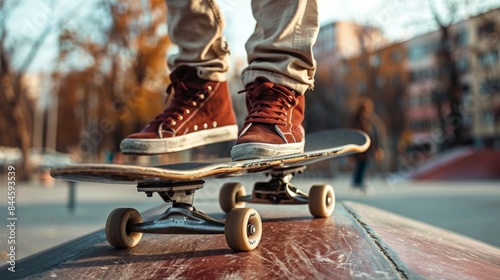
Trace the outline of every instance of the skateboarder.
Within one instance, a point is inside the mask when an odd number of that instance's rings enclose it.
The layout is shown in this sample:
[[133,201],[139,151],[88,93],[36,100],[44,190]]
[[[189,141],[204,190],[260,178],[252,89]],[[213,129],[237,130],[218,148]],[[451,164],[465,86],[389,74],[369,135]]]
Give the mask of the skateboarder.
[[355,114],[352,127],[359,130],[366,132],[369,136],[371,140],[371,144],[369,148],[366,152],[355,155],[355,167],[352,179],[352,188],[355,190],[359,190],[366,194],[374,191],[365,181],[365,174],[372,157],[379,163],[383,158],[384,154],[380,146],[379,137],[382,129],[378,118],[374,112],[374,103],[369,99],[363,99]]
[[252,9],[256,24],[254,32],[246,43],[246,48],[249,66],[242,71],[242,77],[248,113],[242,128],[238,130],[226,79],[228,68],[229,47],[222,34],[224,22],[219,9],[214,0],[167,0],[168,18],[168,30],[171,40],[179,46],[179,54],[169,57],[168,65],[172,72],[170,76],[171,82],[166,92],[173,95],[170,106],[156,116],[142,131],[130,135],[121,142],[121,150],[125,153],[152,154],[173,152],[207,144],[237,139],[231,153],[233,160],[240,160],[303,152],[305,131],[302,126],[305,105],[304,94],[306,90],[313,88],[316,65],[312,52],[319,28],[317,0],[304,0],[282,1],[264,0],[252,1]]

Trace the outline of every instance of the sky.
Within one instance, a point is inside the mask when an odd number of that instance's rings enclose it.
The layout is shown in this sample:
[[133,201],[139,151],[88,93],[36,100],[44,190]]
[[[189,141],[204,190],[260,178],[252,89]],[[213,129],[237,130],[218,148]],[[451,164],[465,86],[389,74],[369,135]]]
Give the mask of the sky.
[[[232,53],[236,55],[245,55],[244,45],[247,39],[252,33],[255,23],[252,14],[249,0],[219,0],[219,5],[226,19],[226,32],[231,48]],[[368,1],[352,0],[348,1],[330,0],[318,0],[320,24],[325,24],[333,21],[346,20],[353,20],[356,18],[366,18],[370,17],[369,11],[375,7],[380,5],[387,0],[374,0]]]
[[[424,0],[347,0],[318,0],[320,25],[324,25],[334,21],[349,21],[373,26],[381,28],[384,32],[385,36],[391,40],[396,41],[406,40],[420,33],[429,32],[432,28],[427,22],[434,22],[430,17],[430,12],[428,1]],[[244,43],[253,30],[254,24],[251,12],[249,0],[219,0],[220,7],[227,20],[228,24],[226,28],[226,32],[232,46],[232,52],[239,55],[244,53]],[[460,10],[459,14],[461,18],[466,18],[479,12],[483,12],[492,6],[500,7],[500,0],[483,0],[476,2],[480,3]],[[446,2],[442,0],[428,0],[434,2],[437,9],[445,15],[445,9],[442,4]],[[410,26],[410,18],[422,22],[421,27],[414,24]]]
[[[424,23],[429,20],[428,2],[423,0],[347,0],[318,0],[320,24],[324,25],[330,22],[343,20],[372,25],[382,28],[388,38],[395,41],[403,40],[416,35],[415,33],[429,31],[429,26]],[[10,15],[10,24],[8,28],[18,36],[33,38],[42,31],[44,26],[67,14],[68,11],[72,11],[71,23],[85,26],[83,22],[78,22],[88,13],[92,12],[90,3],[96,0],[77,0],[73,1],[59,0],[53,0],[53,5],[49,6],[46,0],[24,0],[14,13]],[[232,54],[238,57],[245,57],[244,45],[254,28],[255,22],[251,13],[250,0],[218,0],[219,5],[226,20],[225,34],[229,42]],[[57,42],[57,34],[53,34],[47,38],[43,51],[39,54],[32,70],[37,71],[47,69],[53,64]],[[479,11],[484,11],[487,6],[500,6],[500,0],[482,0],[474,7],[460,11],[461,17],[465,18]],[[414,18],[423,22],[422,27],[401,25],[405,18]],[[439,9],[444,0],[429,0],[434,1]],[[21,50],[24,46],[18,46]]]

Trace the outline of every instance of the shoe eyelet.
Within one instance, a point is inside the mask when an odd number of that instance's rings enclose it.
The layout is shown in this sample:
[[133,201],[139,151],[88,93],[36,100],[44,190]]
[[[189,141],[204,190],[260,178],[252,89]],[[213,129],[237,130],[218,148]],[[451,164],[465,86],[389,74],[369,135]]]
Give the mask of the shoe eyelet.
[[194,131],[197,131],[198,130],[198,126],[196,125],[194,125],[193,128]]
[[208,124],[206,123],[204,123],[203,128],[206,129],[208,128]]
[[208,92],[211,92],[213,90],[212,86],[208,86],[207,89]]
[[185,113],[188,114],[190,114],[190,110],[189,109],[185,109]]
[[173,124],[174,126],[178,123],[174,120],[171,120],[170,124],[171,123],[172,126]]
[[193,107],[196,107],[197,106],[197,102],[193,101],[192,104]]
[[182,121],[184,118],[182,115],[179,115],[178,118],[178,120]]
[[200,94],[199,97],[202,101],[203,100],[205,99],[205,95],[204,94]]
[[217,127],[217,122],[213,122],[212,124],[214,128]]

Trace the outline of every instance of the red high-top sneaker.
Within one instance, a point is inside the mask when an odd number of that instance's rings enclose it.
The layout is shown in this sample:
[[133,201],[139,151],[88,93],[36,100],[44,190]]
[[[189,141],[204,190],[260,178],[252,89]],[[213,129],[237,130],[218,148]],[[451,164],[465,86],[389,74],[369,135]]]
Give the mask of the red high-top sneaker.
[[304,96],[297,93],[283,86],[275,84],[263,77],[259,77],[245,89],[248,112],[244,125],[239,133],[239,137],[231,152],[232,160],[238,160],[251,159],[297,153],[303,152],[305,141],[304,142],[305,133],[302,124],[304,118],[305,100]]
[[128,154],[157,154],[174,152],[208,144],[227,141],[236,139],[238,130],[229,92],[227,82],[218,82],[205,80],[198,77],[196,69],[188,66],[181,66],[171,73],[170,77],[172,82],[167,89],[167,94],[175,93],[170,106],[157,116],[140,132],[129,135],[121,143],[121,152]]

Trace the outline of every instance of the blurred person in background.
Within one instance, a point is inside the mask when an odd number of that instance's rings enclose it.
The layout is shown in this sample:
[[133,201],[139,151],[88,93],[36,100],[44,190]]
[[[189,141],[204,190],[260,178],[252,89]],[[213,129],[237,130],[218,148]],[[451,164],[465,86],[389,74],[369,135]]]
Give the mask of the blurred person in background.
[[380,145],[380,135],[382,131],[381,125],[381,121],[374,111],[374,104],[369,98],[363,99],[355,112],[352,125],[352,128],[360,130],[368,134],[371,140],[370,148],[366,152],[354,155],[355,163],[351,186],[354,191],[360,191],[365,194],[373,194],[375,189],[365,182],[366,173],[370,165],[373,161],[380,163],[384,157],[384,153]]

